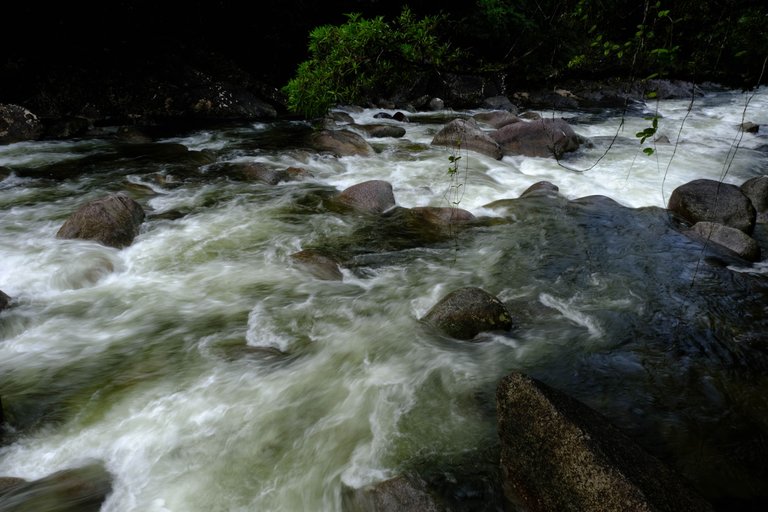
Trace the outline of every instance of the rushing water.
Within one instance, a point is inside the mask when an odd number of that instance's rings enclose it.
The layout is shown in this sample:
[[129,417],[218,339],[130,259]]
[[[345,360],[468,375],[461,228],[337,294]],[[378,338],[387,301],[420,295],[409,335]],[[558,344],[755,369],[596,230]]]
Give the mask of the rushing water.
[[[0,147],[0,165],[14,170],[0,185],[0,288],[15,299],[15,307],[0,313],[0,393],[12,431],[0,453],[0,474],[33,479],[95,459],[104,463],[115,479],[104,511],[340,511],[344,487],[359,487],[411,470],[443,475],[472,473],[468,468],[493,467],[496,439],[493,395],[497,380],[511,371],[528,372],[595,407],[684,474],[712,499],[726,502],[768,495],[764,457],[768,452],[768,382],[763,355],[767,330],[765,265],[717,265],[700,243],[681,235],[661,208],[665,203],[674,187],[700,177],[738,184],[766,171],[765,136],[739,133],[741,119],[768,125],[768,90],[752,96],[732,91],[699,98],[688,113],[689,101],[659,101],[660,129],[674,144],[658,145],[652,158],[642,153],[634,134],[649,124],[639,114],[621,119],[618,112],[540,112],[570,118],[577,132],[593,141],[561,165],[549,158],[506,157],[501,161],[466,153],[460,161],[467,175],[460,206],[493,221],[429,242],[398,239],[396,221],[382,227],[379,220],[324,208],[323,197],[369,178],[391,181],[399,206],[449,205],[448,149],[428,145],[440,126],[413,114],[402,139],[371,139],[376,156],[336,158],[307,151],[300,142],[306,126],[297,122],[259,123],[197,131],[157,142],[182,144],[192,152],[133,151],[109,138],[14,144]],[[477,344],[447,339],[418,321],[445,292],[467,285],[482,287],[506,301],[517,321],[510,335],[489,335]],[[84,202],[123,189],[142,204],[148,216],[136,241],[123,250],[54,238],[64,219]],[[221,162],[255,162],[311,170],[312,178],[272,186],[229,178]],[[318,280],[290,262],[290,254],[307,247],[335,247],[348,258],[340,282]],[[552,181],[571,200],[600,193],[618,202],[544,199],[512,203],[508,209],[485,207],[494,200],[514,198],[539,179]],[[368,110],[353,114],[357,123],[383,122]]]

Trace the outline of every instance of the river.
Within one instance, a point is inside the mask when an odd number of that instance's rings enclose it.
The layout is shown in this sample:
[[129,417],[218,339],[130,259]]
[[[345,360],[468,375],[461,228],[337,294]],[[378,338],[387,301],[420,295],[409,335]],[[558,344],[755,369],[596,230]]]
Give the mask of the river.
[[[768,494],[764,456],[768,453],[767,264],[746,265],[713,259],[705,247],[679,233],[662,209],[676,186],[701,177],[739,184],[768,170],[765,134],[743,134],[737,127],[745,120],[768,126],[768,89],[754,93],[720,92],[689,100],[667,100],[647,105],[646,113],[660,113],[659,132],[672,140],[647,157],[634,134],[650,124],[642,115],[605,111],[539,113],[564,117],[593,142],[560,164],[552,159],[507,156],[500,161],[464,151],[460,162],[461,208],[494,220],[427,243],[386,241],[394,227],[381,228],[375,219],[325,208],[323,197],[370,178],[391,182],[398,206],[449,206],[453,184],[448,174],[450,149],[429,146],[440,126],[431,114],[411,114],[403,138],[370,139],[375,156],[337,158],[308,151],[297,142],[308,126],[296,120],[198,129],[155,139],[156,143],[184,145],[191,153],[182,158],[159,151],[130,152],[110,137],[0,145],[0,164],[14,171],[0,183],[0,289],[15,299],[15,306],[0,313],[0,396],[13,429],[0,451],[0,474],[33,479],[96,459],[114,476],[113,491],[101,509],[107,512],[341,511],[343,492],[415,469],[443,477],[493,465],[497,441],[493,399],[497,381],[512,370],[530,374],[593,406],[682,473],[716,503],[753,503]],[[418,321],[444,294],[463,286],[479,286],[500,297],[514,314],[516,329],[471,343],[448,339]],[[124,190],[141,204],[148,215],[134,244],[122,250],[54,236],[66,217],[85,201]],[[308,247],[342,247],[349,256],[341,281],[321,281],[291,262],[290,254]],[[274,186],[232,179],[222,171],[224,162],[255,162],[309,170],[313,177]],[[540,179],[555,183],[566,200],[604,194],[618,203],[530,201],[507,212],[485,206],[494,201],[515,197]],[[351,113],[357,123],[392,122],[373,118],[380,109]]]

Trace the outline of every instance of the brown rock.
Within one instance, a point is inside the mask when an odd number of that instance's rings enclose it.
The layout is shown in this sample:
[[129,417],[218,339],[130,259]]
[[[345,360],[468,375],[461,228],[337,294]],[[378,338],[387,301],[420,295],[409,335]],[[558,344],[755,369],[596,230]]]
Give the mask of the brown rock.
[[58,231],[56,237],[62,239],[77,239],[92,240],[107,246],[122,248],[131,244],[134,238],[138,235],[140,226],[144,219],[145,214],[141,206],[134,200],[122,194],[114,194],[92,201],[82,206],[69,217]]
[[342,508],[344,512],[440,512],[446,509],[438,505],[434,497],[430,494],[424,481],[416,477],[399,476],[364,488],[347,491],[344,496]]
[[668,209],[692,224],[701,221],[715,222],[741,230],[748,234],[752,233],[756,220],[756,211],[749,198],[737,186],[706,179],[698,179],[680,186],[673,191],[668,202]]
[[0,510],[16,511],[77,512],[98,512],[106,498],[112,492],[112,477],[101,464],[92,464],[83,467],[59,471],[41,479],[22,483],[17,482],[0,497]]
[[541,119],[532,121],[509,124],[497,130],[490,135],[500,146],[504,155],[521,155],[539,157],[551,157],[560,158],[565,153],[577,150],[583,140],[575,133],[569,124],[562,119]]
[[434,145],[445,146],[454,149],[471,150],[499,160],[502,156],[502,152],[497,142],[486,132],[481,129],[475,120],[455,119],[443,127],[435,136],[430,144]]
[[396,205],[391,183],[380,180],[370,180],[351,186],[343,191],[337,196],[336,200],[343,205],[352,208],[357,211],[369,213],[381,213],[388,210]]
[[506,307],[498,298],[479,288],[473,287],[467,287],[453,291],[441,299],[425,316],[423,320],[451,337],[463,340],[471,339],[481,332],[494,331],[509,331],[513,327],[511,316]]
[[310,137],[310,142],[314,148],[320,151],[327,151],[337,156],[371,156],[375,153],[372,147],[367,143],[363,137],[349,130],[323,130],[313,133]]
[[290,256],[293,261],[306,269],[315,277],[322,280],[339,281],[343,280],[343,275],[336,261],[333,259],[315,250],[304,250],[294,253]]

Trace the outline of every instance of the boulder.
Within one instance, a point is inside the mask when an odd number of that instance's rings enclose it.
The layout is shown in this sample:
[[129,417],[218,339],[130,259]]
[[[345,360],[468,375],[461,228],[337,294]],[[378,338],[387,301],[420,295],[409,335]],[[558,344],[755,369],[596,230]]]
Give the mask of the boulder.
[[0,311],[4,310],[4,309],[8,308],[11,302],[11,297],[6,294],[1,290],[0,291]]
[[445,510],[430,493],[425,482],[420,478],[416,477],[398,476],[385,481],[358,489],[346,489],[342,501],[342,511],[347,512],[440,512]]
[[517,107],[511,102],[507,96],[501,95],[485,98],[481,103],[481,107],[486,109],[507,111],[513,114],[517,114]]
[[708,241],[718,244],[737,254],[741,258],[754,262],[760,260],[761,252],[759,245],[756,240],[740,230],[717,223],[702,221],[697,223],[691,228],[692,232]]
[[448,335],[457,339],[466,340],[471,339],[481,332],[494,331],[509,331],[513,327],[511,316],[506,307],[498,298],[479,288],[473,287],[466,287],[454,291],[442,298],[436,305],[432,307],[422,320]]
[[336,197],[336,202],[360,212],[369,213],[381,213],[393,208],[396,204],[393,192],[392,185],[388,182],[380,180],[370,180],[349,187],[343,191]]
[[472,117],[479,122],[489,125],[496,129],[501,128],[506,125],[521,122],[521,119],[514,114],[507,111],[497,110],[487,112],[480,112]]
[[406,132],[405,128],[399,126],[383,124],[370,124],[368,125],[355,125],[355,127],[362,130],[371,137],[378,138],[389,137],[398,138],[404,136]]
[[740,188],[742,192],[749,198],[756,211],[756,222],[763,223],[768,223],[768,176],[758,176],[750,179],[743,183]]
[[501,159],[503,155],[498,143],[486,132],[481,129],[476,121],[472,119],[467,120],[463,119],[455,119],[443,127],[434,137],[431,143],[434,145],[445,146],[456,150],[461,149],[474,151],[491,157],[495,159]]
[[536,195],[557,195],[559,192],[559,187],[555,185],[548,181],[540,181],[535,183],[528,187],[525,191],[520,194],[520,198],[528,197]]
[[751,122],[745,122],[740,125],[740,129],[744,132],[749,133],[758,133],[759,129],[760,126],[758,124]]
[[15,511],[78,512],[98,512],[106,498],[112,491],[112,478],[109,472],[100,464],[95,463],[86,466],[59,471],[41,479],[28,482],[14,479],[11,486],[0,497],[0,510]]
[[37,139],[43,132],[43,127],[37,116],[25,108],[17,105],[9,104],[0,104],[0,144],[6,144]]
[[737,186],[706,179],[698,179],[677,187],[672,193],[668,202],[668,209],[691,224],[702,221],[715,222],[741,230],[748,234],[752,233],[756,220],[756,213],[751,201]]
[[458,223],[465,223],[477,219],[471,212],[460,208],[448,207],[415,207],[410,210],[419,216],[429,223],[440,226],[447,226]]
[[445,108],[445,104],[443,100],[440,98],[435,97],[430,100],[428,106],[429,104],[429,109],[433,111],[443,110]]
[[314,133],[310,136],[310,142],[313,148],[319,151],[326,151],[340,157],[345,156],[371,156],[375,153],[373,149],[363,137],[349,130],[322,130]]
[[696,512],[712,511],[710,504],[692,490],[662,462],[646,452],[594,410],[545,384],[522,374],[512,373],[498,383],[496,398],[498,428],[501,444],[501,465],[504,493],[515,508],[541,512],[622,511],[626,510],[641,511]]
[[25,479],[14,477],[0,477],[0,497],[18,487],[27,483]]
[[333,259],[317,251],[311,250],[303,250],[289,255],[293,261],[307,270],[315,277],[321,280],[338,281],[343,280],[343,275],[336,261]]
[[392,115],[392,119],[397,120],[395,121],[407,123],[411,121],[410,120],[403,112],[399,111]]
[[10,176],[12,172],[10,168],[4,166],[0,166],[0,181],[4,180]]
[[490,137],[498,143],[504,155],[521,155],[537,157],[554,157],[559,159],[565,153],[574,151],[578,149],[583,139],[577,135],[569,124],[562,119],[541,119],[528,122],[522,122],[507,125],[491,133]]
[[122,248],[131,244],[134,238],[138,235],[140,226],[144,219],[145,214],[142,208],[137,202],[123,194],[113,194],[90,202],[82,206],[69,217],[58,231],[56,237],[60,239],[77,239],[92,240],[111,247]]

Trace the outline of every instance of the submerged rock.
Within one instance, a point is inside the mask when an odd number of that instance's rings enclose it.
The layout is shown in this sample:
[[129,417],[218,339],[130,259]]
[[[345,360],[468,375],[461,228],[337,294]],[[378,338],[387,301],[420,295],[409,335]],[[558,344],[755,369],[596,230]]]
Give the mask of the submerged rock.
[[735,253],[740,257],[753,262],[760,260],[761,250],[756,240],[740,230],[717,223],[702,221],[695,224],[690,230],[696,234],[711,242],[715,243]]
[[702,221],[715,222],[741,230],[748,234],[752,233],[756,220],[756,213],[751,201],[737,186],[706,179],[698,179],[677,187],[673,192],[668,202],[668,209],[692,224]]
[[7,104],[0,104],[0,144],[6,144],[36,139],[42,134],[43,128],[37,116],[25,108],[17,105]]
[[319,151],[327,151],[337,156],[371,156],[375,153],[372,147],[363,137],[349,130],[323,130],[318,132],[314,132],[310,137],[310,141],[313,147]]
[[578,512],[589,510],[695,512],[712,511],[710,504],[692,490],[662,462],[646,452],[594,410],[562,393],[534,379],[514,372],[500,381],[496,395],[498,430],[501,442],[501,466],[504,492],[512,504],[527,510],[539,511]]
[[307,269],[313,275],[317,278],[322,280],[341,281],[343,276],[338,264],[335,260],[315,250],[307,249],[291,254],[291,259],[296,263]]
[[439,505],[429,491],[425,482],[417,477],[398,476],[385,481],[359,489],[349,489],[344,492],[342,503],[342,511],[347,512],[441,512],[446,509]]
[[0,510],[15,511],[78,512],[98,512],[106,498],[112,492],[112,476],[101,464],[95,463],[87,466],[59,471],[41,479],[29,482],[13,478],[5,478],[9,486],[0,496]]
[[460,149],[474,151],[491,157],[498,160],[502,158],[502,152],[498,144],[487,132],[483,131],[475,120],[471,119],[455,119],[443,127],[434,137],[431,143],[432,145],[445,146],[456,150]]
[[370,180],[349,187],[343,191],[336,197],[336,202],[360,212],[371,213],[381,213],[393,208],[396,204],[393,192],[392,185],[388,182],[381,180]]
[[137,202],[123,194],[113,194],[103,198],[97,199],[83,205],[68,218],[56,234],[58,239],[75,239],[92,240],[111,247],[122,248],[131,244],[134,238],[138,235],[140,226],[144,219],[145,214],[142,208]]
[[454,291],[442,298],[436,305],[432,307],[422,320],[450,336],[462,340],[468,340],[473,338],[481,332],[494,331],[509,331],[513,326],[511,316],[505,305],[498,298],[479,288],[473,287],[466,287]]
[[577,151],[583,139],[575,133],[571,126],[564,119],[541,119],[532,121],[509,124],[491,133],[490,137],[497,142],[505,155],[521,155],[537,157],[552,157],[559,158],[568,152]]

